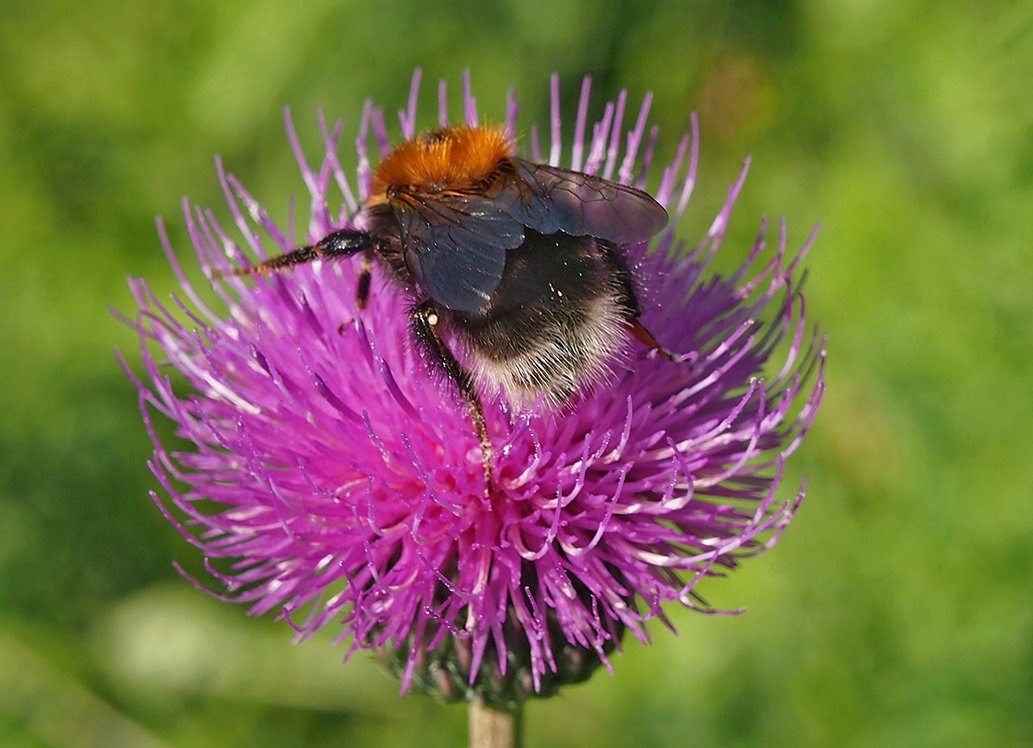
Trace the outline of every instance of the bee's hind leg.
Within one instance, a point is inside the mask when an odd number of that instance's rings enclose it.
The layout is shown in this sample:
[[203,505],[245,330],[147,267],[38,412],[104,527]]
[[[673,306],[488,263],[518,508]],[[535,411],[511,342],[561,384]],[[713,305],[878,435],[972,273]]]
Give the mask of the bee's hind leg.
[[637,317],[633,317],[624,321],[631,335],[648,348],[656,352],[672,362],[679,363],[683,362],[684,358],[674,353],[662,345],[656,338],[640,321]]
[[482,462],[488,491],[492,486],[492,444],[488,433],[486,419],[481,401],[470,374],[455,357],[441,336],[437,328],[440,320],[440,315],[431,302],[427,301],[418,305],[412,310],[411,319],[412,328],[416,338],[434,353],[437,362],[445,372],[456,384],[467,403],[476,432],[479,438],[482,454]]
[[615,245],[597,239],[597,245],[602,259],[619,288],[619,301],[623,309],[624,325],[634,338],[647,347],[672,362],[682,363],[685,359],[663,346],[657,339],[641,322],[639,318],[642,312],[641,306],[633,284],[631,274],[624,258]]

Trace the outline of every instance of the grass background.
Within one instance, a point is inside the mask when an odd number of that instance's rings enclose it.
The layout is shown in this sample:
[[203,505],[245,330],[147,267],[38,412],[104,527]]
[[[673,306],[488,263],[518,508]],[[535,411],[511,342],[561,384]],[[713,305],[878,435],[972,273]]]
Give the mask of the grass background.
[[745,616],[725,620],[675,611],[678,637],[657,628],[653,646],[630,643],[615,669],[528,709],[528,746],[1004,746],[1033,744],[1033,427],[1033,3],[1002,0],[977,4],[912,0],[565,3],[445,1],[421,4],[378,2],[31,2],[4,0],[0,28],[0,741],[12,746],[455,746],[464,742],[465,712],[416,695],[398,699],[396,682],[362,654],[344,665],[326,637],[294,648],[288,628],[198,594],[169,565],[199,561],[149,502],[148,443],[133,392],[113,358],[115,345],[134,358],[135,336],[109,316],[108,306],[132,310],[124,277],[143,274],[162,294],[176,286],[154,232],[154,215],[166,216],[175,247],[188,251],[178,203],[184,194],[226,216],[211,160],[218,153],[279,219],[302,189],[282,129],[281,109],[291,105],[310,152],[317,150],[316,107],[355,126],[367,95],[391,112],[403,105],[413,67],[424,67],[426,99],[442,76],[456,86],[468,67],[483,111],[501,118],[506,87],[517,87],[526,121],[545,121],[549,73],[560,73],[566,111],[571,114],[582,73],[595,76],[595,105],[625,86],[634,100],[650,89],[667,154],[695,108],[703,121],[700,185],[682,233],[692,242],[702,234],[747,153],[755,160],[722,261],[741,260],[761,214],[787,216],[795,245],[820,220],[822,233],[809,261],[808,310],[829,335],[828,395],[813,431],[791,466],[791,480],[810,475],[810,495],[778,549],[704,591],[715,605],[750,608]]

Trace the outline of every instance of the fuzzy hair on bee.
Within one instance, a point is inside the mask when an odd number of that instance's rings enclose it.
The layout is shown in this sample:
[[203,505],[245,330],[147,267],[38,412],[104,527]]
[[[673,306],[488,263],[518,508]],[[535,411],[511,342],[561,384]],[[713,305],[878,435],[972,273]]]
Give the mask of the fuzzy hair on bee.
[[582,391],[601,384],[611,375],[611,364],[627,346],[628,336],[626,321],[637,314],[637,304],[631,292],[631,279],[614,246],[593,237],[575,239],[560,232],[548,235],[527,231],[520,256],[510,259],[489,314],[445,312],[446,321],[467,353],[475,379],[504,397],[516,411],[531,408],[543,395],[546,405],[560,406]]
[[622,248],[647,241],[667,225],[667,212],[647,192],[591,175],[516,158],[515,145],[501,127],[457,125],[416,135],[388,153],[377,167],[363,211],[365,230],[337,230],[315,243],[233,273],[237,275],[263,274],[317,259],[362,254],[363,263],[357,286],[357,306],[366,308],[372,267],[377,266],[412,297],[410,316],[413,337],[456,385],[467,402],[482,446],[489,479],[491,446],[480,394],[499,394],[514,410],[526,410],[540,401],[557,408],[611,375],[613,363],[635,341],[674,359],[639,321],[641,308]]

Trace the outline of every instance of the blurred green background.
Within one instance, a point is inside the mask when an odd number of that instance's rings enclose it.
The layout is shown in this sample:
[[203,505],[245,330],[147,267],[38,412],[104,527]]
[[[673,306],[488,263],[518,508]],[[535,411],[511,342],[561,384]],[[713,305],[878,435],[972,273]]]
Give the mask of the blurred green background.
[[124,277],[143,274],[163,297],[176,286],[155,234],[153,216],[165,215],[175,247],[190,253],[178,209],[182,194],[226,217],[211,158],[218,153],[279,220],[302,189],[283,131],[281,109],[290,104],[311,156],[319,152],[316,107],[347,120],[351,142],[365,96],[393,112],[403,105],[413,67],[425,69],[425,104],[442,76],[457,90],[463,68],[470,68],[482,111],[500,119],[507,86],[521,94],[524,122],[545,120],[549,72],[559,72],[569,127],[582,73],[595,76],[595,108],[624,86],[634,100],[654,90],[653,120],[663,128],[662,155],[670,154],[693,108],[702,114],[702,161],[698,193],[681,230],[691,242],[700,237],[747,153],[755,159],[721,262],[739,262],[763,213],[787,216],[795,247],[818,220],[822,233],[809,261],[808,311],[829,335],[828,395],[814,429],[791,466],[790,484],[809,474],[809,498],[777,549],[703,591],[716,606],[750,608],[733,620],[674,611],[678,637],[656,626],[653,646],[629,643],[615,670],[527,710],[528,746],[1004,746],[1033,744],[1033,290],[1033,3],[1002,0],[980,4],[906,1],[677,3],[392,2],[31,2],[3,0],[0,42],[0,744],[18,746],[456,746],[465,741],[465,711],[417,695],[398,699],[397,684],[363,653],[344,665],[327,637],[292,647],[288,628],[198,594],[171,569],[173,559],[197,570],[197,554],[166,524],[147,496],[149,446],[131,387],[113,358],[115,345],[137,363],[135,335],[109,315],[108,305],[132,311]]

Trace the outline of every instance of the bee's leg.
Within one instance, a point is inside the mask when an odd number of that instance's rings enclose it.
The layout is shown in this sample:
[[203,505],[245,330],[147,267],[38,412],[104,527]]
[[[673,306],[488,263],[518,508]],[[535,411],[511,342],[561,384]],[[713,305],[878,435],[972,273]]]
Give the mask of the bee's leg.
[[637,316],[625,320],[625,325],[633,336],[648,348],[655,351],[669,360],[676,363],[682,362],[682,358],[662,345],[650,331],[642,325]]
[[320,258],[327,259],[352,255],[362,251],[371,256],[373,249],[373,239],[368,233],[348,229],[333,232],[314,244],[302,247],[249,267],[235,269],[227,273],[220,273],[216,277],[263,275],[296,265],[308,263]]
[[618,282],[621,292],[621,300],[625,313],[624,324],[630,333],[642,344],[673,362],[680,363],[683,359],[662,345],[656,338],[640,321],[641,307],[632,283],[631,274],[623,258],[613,244],[599,240],[597,245],[614,279]]
[[372,247],[365,249],[357,282],[356,297],[356,306],[359,311],[364,310],[367,305],[369,296],[371,279],[371,271],[373,258]]
[[437,361],[447,374],[457,385],[466,401],[481,445],[483,467],[489,491],[492,484],[492,448],[483,407],[470,374],[459,362],[452,353],[442,338],[437,328],[440,317],[431,302],[427,301],[420,304],[412,310],[411,318],[413,331],[419,341],[425,344],[435,354]]

